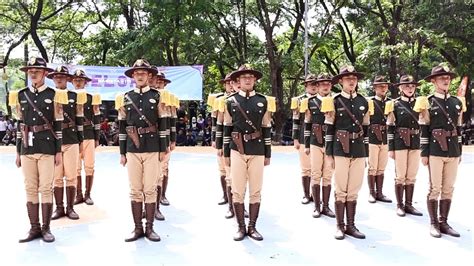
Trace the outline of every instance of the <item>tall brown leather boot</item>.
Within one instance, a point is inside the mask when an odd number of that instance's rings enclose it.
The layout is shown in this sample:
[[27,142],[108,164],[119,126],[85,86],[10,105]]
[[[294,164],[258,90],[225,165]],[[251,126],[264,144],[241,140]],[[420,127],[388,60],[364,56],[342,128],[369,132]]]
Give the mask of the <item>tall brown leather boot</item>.
[[344,217],[345,207],[345,203],[341,201],[336,201],[335,204],[335,208],[336,214],[335,212],[337,224],[337,229],[335,234],[335,238],[338,240],[341,240],[345,238],[345,230]]
[[76,193],[76,197],[74,203],[75,205],[80,204],[84,202],[84,198],[82,192],[82,179],[80,175],[78,176],[77,177],[77,184],[76,189],[77,189]]
[[217,203],[219,204],[217,205],[223,205],[228,203],[228,197],[226,189],[227,187],[226,180],[226,176],[222,176],[220,177],[221,187],[223,192],[223,196],[221,201]]
[[355,219],[356,207],[357,201],[348,201],[347,200],[346,205],[347,224],[346,227],[345,234],[352,236],[355,238],[360,239],[365,239],[365,235],[359,231],[355,225],[354,221]]
[[414,184],[409,184],[411,185],[405,185],[405,191],[406,195],[405,202],[405,212],[416,216],[423,216],[423,214],[417,210],[417,209],[412,206],[412,202],[414,191]]
[[231,186],[227,186],[226,189],[227,190],[228,206],[229,207],[227,212],[225,216],[226,220],[227,219],[233,218],[235,214],[234,213],[232,194],[232,191]]
[[447,222],[451,204],[451,199],[442,199],[444,200],[440,200],[440,216],[439,220],[440,232],[444,234],[447,234],[454,237],[460,237],[460,234],[451,227]]
[[54,187],[53,191],[56,204],[56,209],[53,214],[51,218],[53,220],[55,220],[66,216],[65,210],[64,207],[64,203],[63,199],[64,195],[64,187]]
[[91,190],[93,183],[93,175],[88,175],[90,176],[86,176],[86,189],[84,197],[84,200],[87,205],[93,205],[94,203],[90,196],[91,192]]
[[376,176],[376,190],[377,188],[376,195],[376,200],[379,201],[387,203],[391,203],[392,201],[392,200],[385,196],[382,191],[383,189],[384,174],[380,174]]
[[315,205],[315,208],[312,215],[314,219],[315,218],[319,218],[321,215],[321,209],[320,190],[320,185],[318,184],[314,184],[312,187],[312,191],[313,201]]
[[131,201],[131,206],[132,214],[135,226],[134,230],[129,237],[125,239],[125,242],[130,242],[138,240],[140,238],[145,236],[145,235],[142,222],[143,203],[141,202]]
[[398,216],[403,217],[405,216],[405,208],[403,202],[404,185],[402,184],[395,184],[395,194],[397,202],[397,208],[396,212]]
[[41,232],[42,234],[42,238],[44,242],[54,242],[55,238],[53,234],[51,233],[50,228],[50,223],[52,214],[53,204],[51,203],[43,203],[41,204],[42,214],[42,223],[43,223]]
[[235,203],[234,201],[234,207],[235,215],[238,226],[238,230],[235,234],[233,238],[236,241],[240,241],[244,239],[246,235],[246,231],[244,213],[244,204],[242,203]]
[[66,187],[66,204],[67,202],[66,214],[69,219],[75,220],[79,219],[79,215],[77,214],[73,208],[76,190],[77,189],[73,186],[70,186]]
[[37,239],[42,237],[41,228],[39,221],[39,204],[37,203],[35,204],[31,202],[27,202],[26,206],[31,227],[27,234],[25,238],[19,240],[19,243],[23,243],[33,241],[31,240]]
[[436,200],[428,200],[427,202],[427,206],[430,218],[431,225],[430,230],[430,234],[431,236],[436,238],[440,238],[441,236],[440,228],[438,218],[438,201]]
[[166,197],[166,192],[168,184],[168,175],[164,175],[163,178],[162,187],[162,191],[160,203],[163,205],[167,206],[170,205],[170,204]]
[[321,214],[325,215],[329,217],[334,218],[335,216],[334,212],[330,209],[329,205],[329,201],[331,189],[331,185],[326,185],[328,186],[322,186],[322,200],[323,202]]
[[[161,213],[160,208],[160,204],[159,204],[161,197],[161,190],[162,190],[161,186],[157,186],[157,201],[155,213],[154,215],[155,219],[160,221],[164,221],[165,219],[164,215]],[[146,213],[145,216],[144,218],[146,218]]]
[[263,240],[263,236],[257,231],[256,226],[256,222],[258,218],[259,213],[260,203],[252,203],[254,204],[249,204],[249,208],[250,216],[249,222],[247,230],[247,235],[251,238],[258,241],[262,241]]
[[368,202],[371,203],[375,203],[376,201],[375,183],[375,175],[368,175],[368,179],[369,193],[369,197]]
[[302,178],[302,182],[304,194],[304,196],[301,202],[303,204],[308,204],[311,200],[310,191],[310,187],[311,177],[309,176],[303,176]]
[[155,242],[157,242],[161,240],[159,235],[158,234],[154,232],[153,226],[155,214],[156,207],[157,203],[145,203],[146,221],[145,237],[149,240]]

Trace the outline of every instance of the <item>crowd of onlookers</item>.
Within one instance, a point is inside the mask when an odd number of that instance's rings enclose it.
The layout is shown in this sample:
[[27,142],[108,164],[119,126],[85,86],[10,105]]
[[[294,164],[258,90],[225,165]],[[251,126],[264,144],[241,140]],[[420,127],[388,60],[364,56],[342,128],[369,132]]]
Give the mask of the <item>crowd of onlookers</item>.
[[0,138],[1,142],[0,145],[4,145],[6,146],[11,145],[9,144],[15,145],[16,141],[16,120],[12,119],[7,118],[9,117],[4,116],[0,116]]

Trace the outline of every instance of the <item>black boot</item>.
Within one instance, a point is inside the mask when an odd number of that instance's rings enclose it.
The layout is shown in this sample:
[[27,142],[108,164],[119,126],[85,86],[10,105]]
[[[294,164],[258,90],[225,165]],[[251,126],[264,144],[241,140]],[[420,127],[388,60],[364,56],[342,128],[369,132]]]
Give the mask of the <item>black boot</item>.
[[221,201],[217,203],[219,204],[217,205],[223,205],[228,203],[228,197],[226,189],[227,187],[226,180],[226,176],[222,176],[220,177],[221,187],[223,192],[223,196]]
[[355,238],[360,239],[365,239],[365,235],[359,231],[355,225],[354,221],[355,219],[356,207],[357,201],[347,201],[346,204],[347,225],[346,227],[345,234],[352,236]]
[[387,203],[391,203],[392,201],[392,200],[385,196],[382,191],[383,189],[384,174],[381,174],[376,176],[376,189],[377,187],[376,196],[376,200],[379,201]]
[[345,203],[341,201],[336,201],[335,204],[336,217],[337,225],[337,229],[335,234],[335,238],[338,240],[341,240],[345,238],[345,228],[344,219]]
[[369,193],[369,197],[368,202],[371,203],[375,203],[376,201],[375,183],[375,176],[373,175],[368,175],[368,179]]
[[227,186],[227,190],[228,206],[228,210],[225,216],[226,219],[229,219],[234,217],[234,210],[233,206],[232,191],[231,186]]
[[64,203],[63,199],[64,195],[64,187],[54,187],[53,191],[56,204],[56,209],[53,214],[51,218],[53,220],[55,220],[66,216],[65,210],[64,207]]
[[51,203],[43,203],[41,204],[42,212],[42,221],[43,223],[41,232],[42,234],[42,238],[44,242],[54,242],[55,238],[53,234],[51,233],[50,228],[50,223],[52,214],[53,204]]
[[69,219],[75,220],[79,219],[79,215],[77,214],[73,208],[74,204],[75,195],[76,189],[74,186],[70,186],[66,187],[66,201],[67,205],[66,210],[66,214]]
[[309,176],[303,176],[302,178],[302,182],[304,194],[303,200],[300,202],[303,204],[308,204],[311,200],[310,191],[310,187],[311,177]]
[[143,209],[143,203],[141,202],[131,201],[131,205],[133,220],[134,220],[135,228],[133,232],[131,233],[130,237],[125,239],[125,242],[130,242],[138,240],[140,238],[144,237],[145,235],[142,222],[141,220]]
[[405,185],[405,191],[406,195],[405,204],[405,212],[416,216],[420,216],[424,215],[412,206],[412,201],[414,190],[414,184],[409,184],[411,185]]
[[93,205],[94,203],[95,202],[90,198],[91,190],[93,183],[93,175],[89,175],[91,176],[86,176],[86,189],[84,198],[84,202],[88,205]]
[[[157,186],[157,201],[156,208],[154,216],[156,220],[163,221],[165,220],[165,218],[163,214],[161,213],[160,208],[160,204],[159,204],[161,197],[161,193],[162,189],[161,186]],[[144,216],[143,218],[145,218]]]
[[260,203],[252,203],[254,204],[249,204],[250,218],[247,230],[247,235],[251,238],[258,241],[262,241],[263,240],[263,236],[257,231],[256,226],[256,222],[258,218]]
[[430,234],[432,237],[439,238],[441,237],[441,235],[438,217],[438,201],[436,200],[428,200],[427,202],[427,206],[430,218],[431,225],[430,230]]
[[404,185],[402,184],[395,184],[395,194],[397,202],[397,208],[396,212],[398,216],[403,217],[405,216],[405,208],[403,202]]
[[242,203],[234,203],[235,216],[237,221],[238,226],[238,230],[235,234],[233,238],[236,241],[240,241],[244,239],[246,235],[246,231],[244,215],[244,204]]
[[153,226],[155,215],[156,205],[158,204],[154,203],[145,203],[146,221],[145,237],[149,240],[155,242],[157,242],[161,240],[159,235],[158,234],[154,232]]
[[170,205],[170,204],[166,197],[166,192],[168,184],[168,175],[164,175],[163,177],[162,186],[162,191],[160,203],[163,205],[167,206]]
[[80,175],[78,176],[77,177],[76,195],[76,197],[74,203],[75,205],[80,204],[84,202],[84,198],[82,192],[82,180]]
[[460,234],[451,227],[447,222],[448,217],[451,204],[451,199],[443,199],[445,200],[440,200],[440,219],[439,217],[440,232],[444,234],[447,234],[454,237],[460,237]]
[[19,243],[23,243],[33,241],[31,240],[37,239],[42,237],[41,229],[39,221],[39,205],[38,203],[34,204],[31,202],[27,202],[26,206],[27,206],[28,217],[29,217],[31,227],[27,234],[25,238],[19,240]]
[[322,198],[323,202],[322,209],[322,214],[332,218],[336,217],[335,216],[334,212],[329,208],[329,201],[331,189],[331,185],[327,185],[322,187]]
[[314,219],[315,218],[319,218],[321,215],[321,210],[320,191],[320,185],[318,184],[316,184],[312,186],[312,191],[313,201],[315,205],[315,208],[312,215]]

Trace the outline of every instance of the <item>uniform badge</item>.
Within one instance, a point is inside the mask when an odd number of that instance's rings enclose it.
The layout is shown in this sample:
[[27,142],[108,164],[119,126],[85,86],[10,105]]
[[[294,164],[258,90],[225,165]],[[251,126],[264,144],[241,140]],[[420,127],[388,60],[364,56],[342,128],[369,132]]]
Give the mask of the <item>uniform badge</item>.
[[74,103],[75,102],[74,99],[69,99],[70,104],[71,103]]
[[462,108],[458,105],[454,106],[456,107],[456,109],[460,110]]
[[44,102],[48,104],[51,104],[52,102],[52,100],[50,99],[45,99]]
[[149,99],[149,102],[155,104],[156,102],[156,100],[154,99]]
[[29,64],[31,64],[32,65],[36,63],[36,58],[32,57],[31,59],[30,57]]
[[262,107],[265,105],[263,103],[259,102],[257,104],[258,107]]
[[365,107],[364,106],[360,106],[359,109],[363,111],[364,109],[365,111]]

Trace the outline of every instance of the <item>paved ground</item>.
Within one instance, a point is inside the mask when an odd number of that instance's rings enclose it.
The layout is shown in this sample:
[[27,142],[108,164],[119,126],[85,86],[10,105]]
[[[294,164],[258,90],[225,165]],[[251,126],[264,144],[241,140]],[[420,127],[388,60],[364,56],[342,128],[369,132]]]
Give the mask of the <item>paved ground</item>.
[[[472,200],[474,153],[470,152],[464,155],[458,176],[449,223],[462,234],[461,239],[444,236],[440,239],[429,237],[429,220],[425,206],[428,181],[426,168],[420,168],[414,199],[416,207],[424,213],[423,217],[398,217],[395,213],[395,204],[368,204],[367,199],[368,189],[365,181],[360,195],[356,220],[358,228],[368,236],[366,240],[347,239],[341,242],[334,239],[335,220],[326,217],[315,219],[311,217],[312,205],[300,205],[301,195],[301,183],[298,172],[297,154],[289,148],[277,148],[270,166],[265,171],[262,208],[257,227],[266,239],[262,243],[247,239],[241,242],[232,241],[232,236],[236,229],[234,220],[227,220],[223,217],[227,207],[217,205],[220,193],[215,157],[210,149],[180,149],[172,155],[171,172],[168,197],[172,205],[162,209],[167,221],[155,223],[155,230],[162,236],[162,241],[157,243],[141,240],[134,243],[126,243],[122,240],[133,228],[129,204],[126,170],[118,164],[119,156],[114,149],[101,149],[97,156],[97,171],[93,194],[96,205],[75,207],[81,218],[78,222],[64,219],[52,222],[52,231],[56,237],[56,242],[49,244],[39,241],[23,244],[17,242],[29,228],[21,172],[14,165],[13,148],[0,147],[0,187],[4,188],[0,196],[2,218],[0,224],[3,239],[1,251],[2,265],[24,264],[45,265],[84,265],[92,264],[123,265],[146,264],[162,265],[171,264],[288,264],[342,264],[369,265],[422,264],[426,265],[445,264],[470,265],[473,260],[472,230],[473,224]],[[386,194],[394,200],[393,183],[394,164],[390,161],[387,169]]]

